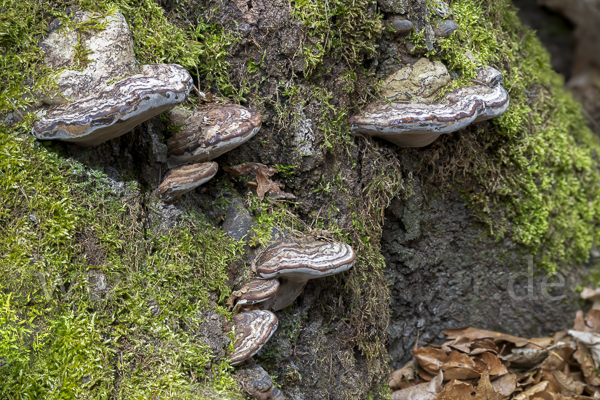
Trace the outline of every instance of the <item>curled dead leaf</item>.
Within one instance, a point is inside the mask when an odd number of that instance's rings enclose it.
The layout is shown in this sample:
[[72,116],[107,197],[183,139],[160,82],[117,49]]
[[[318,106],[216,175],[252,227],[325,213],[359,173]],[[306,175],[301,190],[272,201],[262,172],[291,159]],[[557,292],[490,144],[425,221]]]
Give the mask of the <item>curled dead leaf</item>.
[[402,383],[408,381],[414,380],[416,376],[417,367],[418,365],[417,360],[414,358],[401,368],[392,372],[388,379],[388,383],[390,387],[393,391],[402,389]]
[[517,376],[514,374],[505,374],[491,383],[495,391],[499,393],[504,396],[508,396],[512,394],[516,390],[517,384]]
[[437,400],[463,400],[467,399],[474,400],[504,400],[504,395],[496,391],[490,382],[489,378],[489,374],[486,370],[482,375],[476,389],[469,383],[457,381],[452,381],[448,383],[442,392],[438,397]]
[[266,193],[270,193],[270,196],[274,198],[281,198],[292,199],[296,197],[292,194],[283,192],[284,185],[278,182],[273,181],[269,178],[279,171],[278,170],[260,163],[251,162],[230,167],[223,167],[223,170],[231,175],[236,176],[242,175],[248,173],[254,173],[256,178],[257,194],[260,200],[263,200]]
[[413,350],[413,354],[418,362],[420,367],[424,369],[427,372],[432,375],[437,375],[442,365],[447,359],[447,355],[443,350],[430,347],[421,347]]
[[544,391],[547,387],[549,383],[547,381],[543,381],[533,386],[519,395],[515,396],[513,400],[528,400],[533,399],[535,395]]
[[497,356],[491,353],[487,352],[476,356],[476,359],[484,363],[484,368],[488,370],[490,375],[495,376],[500,376],[504,375],[508,373],[506,366],[501,362]]
[[392,394],[392,400],[435,400],[442,389],[443,374],[441,371],[429,382],[409,387],[405,389],[394,391]]
[[460,336],[463,336],[471,340],[482,339],[491,339],[495,341],[504,341],[509,342],[514,344],[518,347],[522,347],[526,345],[531,342],[529,340],[506,334],[496,332],[477,329],[470,327],[466,328],[453,329],[442,331],[450,339],[454,339]]

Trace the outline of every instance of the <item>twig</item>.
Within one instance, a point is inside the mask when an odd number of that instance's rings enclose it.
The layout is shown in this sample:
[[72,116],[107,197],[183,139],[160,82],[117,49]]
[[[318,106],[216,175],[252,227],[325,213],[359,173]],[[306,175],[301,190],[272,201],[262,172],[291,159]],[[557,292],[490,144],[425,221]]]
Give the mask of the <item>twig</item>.
[[5,96],[8,101],[10,102],[13,107],[14,110],[20,115],[23,120],[25,120],[25,118],[21,112],[18,109],[12,101],[11,99],[6,96]]
[[598,131],[599,133],[600,131],[600,124],[592,116],[587,110],[585,107],[582,107],[582,111],[583,113],[586,117],[595,127]]

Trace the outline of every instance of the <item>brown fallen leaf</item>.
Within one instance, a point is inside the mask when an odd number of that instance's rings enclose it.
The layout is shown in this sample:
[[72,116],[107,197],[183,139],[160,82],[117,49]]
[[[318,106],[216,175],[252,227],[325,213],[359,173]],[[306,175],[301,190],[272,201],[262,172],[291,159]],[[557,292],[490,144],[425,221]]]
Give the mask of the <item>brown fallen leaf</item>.
[[527,400],[534,399],[536,394],[543,392],[547,388],[548,384],[548,382],[547,381],[543,381],[538,384],[535,385],[524,392],[519,394],[520,395],[515,396],[513,400]]
[[402,389],[402,383],[408,381],[415,379],[418,365],[417,360],[414,358],[401,368],[392,372],[388,379],[388,383],[390,387],[393,391]]
[[574,321],[573,330],[578,331],[586,331],[586,325],[584,320],[583,311],[579,310],[576,312],[576,316]]
[[597,370],[594,365],[593,360],[589,357],[581,364],[581,368],[584,378],[586,382],[589,386],[595,386],[600,387],[600,378],[598,374]]
[[441,347],[448,353],[451,351],[446,351],[444,348],[445,345],[448,349],[452,349],[460,351],[469,354],[470,352],[470,348],[472,341],[466,337],[460,336],[458,337],[452,341],[446,343]]
[[492,351],[498,354],[499,350],[499,349],[493,341],[489,339],[480,339],[482,340],[477,340],[471,343],[471,353],[472,355],[475,350]]
[[256,177],[257,193],[259,200],[263,200],[266,193],[270,193],[271,197],[276,198],[289,198],[287,199],[296,198],[292,194],[283,192],[282,190],[284,186],[278,182],[273,181],[269,178],[279,171],[278,170],[260,163],[251,162],[230,167],[223,167],[223,170],[231,175],[236,176],[242,175],[248,173],[254,173]]
[[472,340],[481,339],[491,339],[495,341],[504,341],[509,342],[514,344],[518,347],[522,347],[526,345],[531,342],[529,340],[506,334],[491,331],[481,330],[470,327],[467,328],[451,329],[442,332],[450,339],[454,339],[459,336],[463,336]]
[[474,400],[504,400],[504,396],[500,393],[496,391],[490,382],[489,378],[489,374],[486,370],[482,375],[480,380],[476,389],[471,385],[467,383],[454,380],[447,384],[443,391],[442,391],[436,400],[463,400],[467,399]]
[[457,380],[453,380],[446,384],[444,389],[437,398],[437,400],[459,400],[470,399],[472,393],[475,393],[475,389],[471,384]]
[[394,391],[392,394],[392,400],[435,400],[442,389],[443,373],[441,372],[429,382],[409,387],[405,389]]
[[583,382],[577,381],[571,376],[564,373],[560,371],[551,371],[560,386],[560,392],[563,396],[568,397],[573,397],[582,394],[584,389],[585,384]]
[[560,342],[556,342],[558,347],[552,348],[548,357],[543,362],[539,368],[545,369],[554,370],[563,370],[568,361],[571,356],[575,351],[575,342],[568,336],[563,338]]
[[516,390],[517,384],[517,376],[514,374],[505,374],[491,383],[495,390],[497,392],[504,396],[508,396],[512,394]]
[[446,354],[443,350],[430,347],[421,347],[413,350],[413,355],[417,360],[420,366],[427,372],[432,375],[437,375],[442,365],[448,358]]
[[462,380],[478,378],[481,374],[481,370],[477,370],[477,365],[468,355],[456,351],[452,351],[446,360],[442,363],[441,368],[444,372],[444,376],[445,380],[453,380],[455,379]]
[[545,381],[548,382],[548,386],[546,387],[545,392],[550,392],[558,394],[561,393],[561,386],[560,384],[554,375],[552,370],[541,370],[541,381]]
[[554,339],[551,337],[544,337],[542,338],[530,338],[530,343],[524,348],[528,349],[546,349],[546,348],[554,343]]
[[430,374],[422,368],[419,366],[418,365],[417,371],[419,378],[423,380],[428,382],[432,380],[433,379],[435,375]]
[[511,362],[509,364],[522,368],[532,368],[541,363],[549,356],[549,352],[545,350],[536,349],[532,348],[516,348],[511,350],[511,354],[502,357],[503,360]]
[[585,324],[588,329],[585,330],[590,331],[596,333],[600,333],[600,310],[596,309],[590,309],[585,318]]
[[499,376],[504,375],[508,373],[508,371],[504,364],[500,361],[498,357],[491,353],[487,352],[476,356],[476,360],[481,360],[485,365],[485,369],[488,370],[490,375],[495,376]]
[[592,310],[600,310],[600,288],[592,289],[585,287],[579,296],[583,299],[589,300],[593,302]]

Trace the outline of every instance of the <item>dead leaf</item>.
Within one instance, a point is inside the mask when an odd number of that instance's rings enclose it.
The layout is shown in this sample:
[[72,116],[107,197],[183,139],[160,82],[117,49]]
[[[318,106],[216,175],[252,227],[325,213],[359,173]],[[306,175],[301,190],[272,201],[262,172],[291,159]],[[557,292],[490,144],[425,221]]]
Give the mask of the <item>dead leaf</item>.
[[568,361],[571,356],[575,351],[575,344],[571,338],[567,336],[563,338],[561,342],[557,342],[556,347],[553,346],[551,350],[549,348],[549,355],[543,362],[539,368],[545,369],[552,370],[563,370]]
[[471,399],[471,394],[476,392],[474,388],[470,383],[462,382],[457,380],[453,380],[446,384],[444,389],[437,398],[437,400],[458,400]]
[[418,376],[425,381],[429,382],[430,381],[434,378],[435,375],[432,375],[419,366],[417,369]]
[[477,387],[477,389],[473,389],[473,386],[467,383],[456,381],[452,381],[446,385],[443,392],[438,396],[437,400],[463,400],[467,399],[476,400],[503,400],[504,396],[496,391],[490,382],[488,373],[486,370],[482,375]]
[[524,348],[528,349],[546,349],[546,348],[554,343],[554,339],[550,337],[545,337],[541,338],[533,338],[529,339],[530,343]]
[[447,358],[446,354],[443,350],[430,347],[422,347],[413,350],[413,355],[417,360],[419,364],[424,370],[432,375],[437,375],[443,363],[446,362]]
[[573,337],[577,339],[585,345],[588,349],[596,367],[600,365],[600,334],[595,333],[591,332],[585,332],[570,330],[567,332]]
[[470,352],[470,348],[472,341],[466,337],[460,336],[458,337],[452,341],[445,343],[442,347],[449,355],[450,351],[446,351],[445,347],[449,349],[451,348],[452,349],[460,351],[469,354]]
[[517,384],[517,376],[514,374],[505,374],[491,383],[495,390],[496,391],[504,396],[508,396],[512,394],[516,390]]
[[223,170],[231,175],[236,176],[242,175],[248,173],[255,173],[257,183],[257,197],[262,201],[266,193],[270,193],[270,196],[274,198],[286,198],[290,199],[296,197],[292,194],[283,192],[282,190],[284,186],[278,182],[273,181],[269,178],[279,171],[278,170],[260,163],[251,162],[230,167],[223,167]]
[[472,340],[489,338],[495,341],[506,341],[514,344],[518,347],[522,347],[526,345],[531,342],[529,340],[506,334],[491,331],[481,330],[470,327],[466,328],[454,329],[443,331],[449,339],[453,339],[459,336],[463,336]]
[[576,316],[574,322],[573,330],[578,331],[586,331],[586,327],[583,315],[583,313],[580,309],[576,312]]
[[508,373],[508,371],[505,366],[501,362],[496,355],[491,353],[487,352],[477,356],[476,359],[481,360],[485,365],[485,369],[488,370],[490,375],[495,376],[499,376],[504,375]]
[[585,323],[588,328],[586,331],[590,331],[596,333],[600,333],[600,310],[596,309],[590,309],[585,319]]
[[535,385],[524,392],[516,396],[515,396],[513,400],[527,400],[534,399],[534,395],[542,392],[546,389],[548,385],[548,381],[544,381],[537,384]]
[[600,288],[594,289],[596,290],[585,287],[583,290],[580,294],[581,298],[593,301],[593,304],[592,309],[595,310],[600,310]]
[[577,381],[571,376],[563,373],[560,371],[551,371],[560,386],[560,393],[564,396],[571,397],[582,394],[585,386],[583,382]]
[[435,400],[437,396],[442,390],[443,373],[441,372],[433,379],[429,382],[409,387],[405,389],[394,391],[392,394],[392,400]]
[[545,350],[526,348],[516,348],[511,350],[511,354],[502,357],[502,359],[508,361],[513,365],[523,368],[532,368],[544,361],[548,357],[549,353]]
[[481,373],[477,369],[476,363],[466,354],[456,351],[452,351],[445,362],[440,366],[444,372],[444,376],[445,380],[450,380],[457,379],[461,380],[478,378]]
[[471,343],[471,353],[472,353],[476,350],[492,351],[498,354],[499,350],[499,349],[493,341],[489,339],[484,339],[480,340],[477,340]]
[[388,379],[388,384],[392,390],[397,390],[402,389],[401,384],[408,380],[414,380],[416,376],[417,367],[418,365],[417,360],[414,358],[401,368],[391,373]]

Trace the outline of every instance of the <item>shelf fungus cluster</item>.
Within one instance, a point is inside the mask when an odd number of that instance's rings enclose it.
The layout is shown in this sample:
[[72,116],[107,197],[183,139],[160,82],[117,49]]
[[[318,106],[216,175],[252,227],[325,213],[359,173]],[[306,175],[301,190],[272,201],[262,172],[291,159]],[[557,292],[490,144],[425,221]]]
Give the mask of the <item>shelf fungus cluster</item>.
[[382,138],[402,147],[422,147],[430,144],[442,134],[454,132],[474,123],[494,118],[505,112],[509,104],[509,94],[501,85],[503,75],[494,68],[485,67],[478,70],[477,78],[473,81],[473,85],[456,89],[446,94],[441,100],[433,101],[436,95],[450,80],[448,73],[441,63],[422,59],[413,65],[399,71],[384,82],[384,100],[374,102],[361,113],[352,117],[350,121],[352,131]]
[[347,244],[306,239],[280,240],[267,247],[256,260],[255,271],[259,278],[247,282],[238,290],[233,292],[232,297],[228,303],[231,307],[235,303],[234,312],[241,310],[245,311],[233,317],[236,335],[236,341],[231,359],[232,365],[237,365],[259,351],[276,327],[276,316],[270,311],[278,311],[290,305],[301,293],[308,280],[329,276],[348,270],[354,265],[356,255],[353,249]]
[[[170,125],[178,130],[174,135],[167,140],[168,154],[168,165],[175,170],[187,169],[186,165],[193,163],[200,168],[208,168],[208,165],[214,165],[216,174],[216,163],[209,161],[237,147],[248,140],[258,132],[261,126],[261,115],[255,111],[236,104],[221,105],[217,104],[208,104],[196,110],[191,111],[181,107],[176,107],[169,112],[168,116]],[[190,180],[192,175],[188,174],[186,180],[173,180],[173,176],[167,175],[156,193],[166,202],[174,200],[186,192],[204,183],[214,176],[214,172],[207,180],[204,174],[194,181]],[[167,187],[172,188],[168,193],[160,188]]]
[[354,264],[356,255],[353,249],[348,245],[343,243],[308,240],[304,241],[285,241],[273,244],[263,252],[256,262],[256,272],[258,276],[267,279],[279,278],[280,286],[276,294],[265,303],[265,307],[277,311],[289,306],[301,293],[308,280],[334,275],[350,269]]

